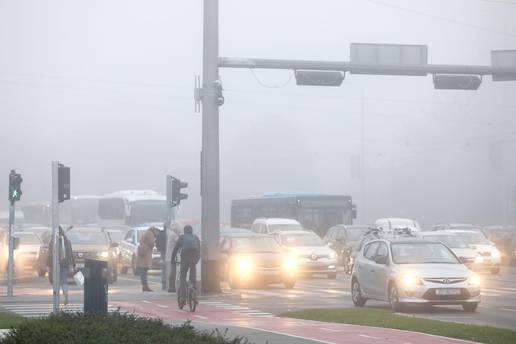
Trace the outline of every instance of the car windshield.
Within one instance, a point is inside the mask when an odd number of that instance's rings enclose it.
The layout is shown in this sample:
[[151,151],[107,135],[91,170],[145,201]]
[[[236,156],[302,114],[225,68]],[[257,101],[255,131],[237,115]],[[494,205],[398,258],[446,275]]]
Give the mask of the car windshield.
[[113,242],[117,242],[117,243],[121,242],[124,238],[125,234],[123,231],[109,231],[109,234]]
[[134,227],[141,226],[145,224],[154,223],[164,223],[167,218],[167,210],[165,201],[144,201],[140,202],[136,202],[131,205],[130,225]]
[[460,237],[455,235],[426,235],[423,237],[427,240],[441,242],[443,243],[450,248],[468,248],[468,244]]
[[107,239],[105,234],[101,232],[73,232],[73,231],[66,234],[69,240],[70,240],[73,246],[75,244],[80,245],[100,245],[107,244]]
[[269,225],[269,227],[272,232],[291,231],[299,230],[303,230],[303,228],[301,225],[297,224],[272,224],[274,225]]
[[281,248],[277,242],[272,238],[265,238],[242,237],[238,238],[233,238],[232,241],[233,248],[239,251],[254,252],[277,252],[281,251]]
[[365,234],[368,230],[369,232],[369,228],[365,227],[361,228],[347,228],[346,231],[347,235],[347,239],[350,241],[356,241],[360,240],[364,233]]
[[34,234],[18,234],[16,235],[19,239],[19,244],[22,245],[39,245],[42,243],[41,242],[38,237]]
[[484,235],[479,232],[474,232],[476,233],[470,232],[464,232],[462,233],[457,233],[467,244],[474,245],[489,245],[491,244],[488,239],[486,239]]
[[429,263],[450,264],[460,264],[460,263],[450,250],[444,245],[440,243],[393,243],[391,246],[393,262],[397,264],[425,264]]
[[316,234],[309,232],[305,233],[299,233],[285,234],[281,235],[281,244],[285,246],[291,247],[302,246],[324,246],[324,243]]

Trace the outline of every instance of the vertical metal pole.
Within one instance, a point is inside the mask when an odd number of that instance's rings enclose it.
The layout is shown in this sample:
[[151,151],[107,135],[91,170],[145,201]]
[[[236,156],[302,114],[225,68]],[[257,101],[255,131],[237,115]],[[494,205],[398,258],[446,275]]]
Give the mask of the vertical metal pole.
[[362,89],[361,106],[361,155],[360,153],[361,158],[360,162],[361,184],[361,194],[362,201],[361,210],[359,210],[363,215],[361,216],[362,220],[362,223],[367,223],[367,213],[366,178],[365,155],[365,111],[365,100],[364,89]]
[[53,312],[57,314],[60,310],[60,283],[59,285],[60,277],[60,259],[59,255],[60,251],[59,228],[58,230],[59,222],[58,195],[58,174],[59,164],[57,161],[53,161],[51,166],[52,170],[52,193],[51,197],[52,215],[52,222],[53,254],[52,260],[53,286]]
[[[174,217],[173,215],[174,209],[171,205],[172,201],[172,196],[171,192],[172,188],[172,178],[169,174],[166,177],[166,193],[167,215],[167,220],[166,222],[170,229],[172,220]],[[165,275],[165,290],[170,290],[170,284],[169,282],[171,271],[170,263],[166,261],[164,257],[162,273],[166,274]],[[168,237],[169,231],[168,227],[163,229],[167,231],[167,243],[168,241]],[[167,249],[171,249],[168,246]]]
[[9,211],[9,227],[8,250],[8,275],[7,294],[8,298],[13,296],[13,291],[14,269],[14,246],[13,229],[15,218],[15,203],[11,201]]
[[219,232],[220,228],[219,213],[219,109],[217,98],[216,85],[219,79],[218,56],[219,52],[218,31],[218,0],[204,0],[203,60],[202,122],[202,159],[201,163],[202,177],[201,183],[202,195],[202,213],[201,217],[202,225],[202,254],[201,273],[202,293],[216,293],[220,291],[218,260],[219,260]]

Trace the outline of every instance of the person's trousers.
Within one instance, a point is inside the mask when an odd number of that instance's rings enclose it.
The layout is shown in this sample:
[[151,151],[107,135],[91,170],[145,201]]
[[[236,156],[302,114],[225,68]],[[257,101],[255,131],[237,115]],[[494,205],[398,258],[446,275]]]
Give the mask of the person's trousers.
[[69,268],[66,266],[60,266],[60,285],[62,289],[63,293],[63,295],[67,296],[68,294],[69,287],[68,286],[68,274]]
[[137,269],[139,269],[139,273],[142,286],[144,287],[148,287],[148,268],[141,268],[141,267]]
[[165,261],[165,255],[163,254],[161,254],[162,267],[161,278],[162,290],[164,290],[166,289],[167,273],[167,269],[168,269],[167,265]]
[[186,276],[188,271],[190,271],[189,278],[191,284],[195,287],[196,285],[196,263],[189,261],[184,261],[186,262],[181,261],[180,270],[180,277],[181,281],[186,281]]
[[174,291],[176,290],[176,279],[177,271],[176,262],[174,261],[170,262],[167,262],[167,266],[170,273],[169,276],[169,290]]

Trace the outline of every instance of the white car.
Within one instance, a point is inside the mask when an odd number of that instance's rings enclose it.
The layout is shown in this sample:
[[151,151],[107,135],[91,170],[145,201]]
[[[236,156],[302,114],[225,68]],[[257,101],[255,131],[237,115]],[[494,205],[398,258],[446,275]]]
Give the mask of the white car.
[[490,271],[493,274],[498,274],[500,270],[501,260],[501,252],[496,248],[495,244],[488,240],[482,232],[471,230],[452,230],[450,231],[461,237],[471,248],[475,249],[482,258],[478,263],[481,264],[481,269]]
[[280,218],[259,218],[254,221],[251,227],[251,231],[258,234],[271,234],[276,232],[287,231],[298,231],[303,230],[302,225],[298,221],[294,219]]
[[357,256],[352,274],[351,282],[352,300],[355,306],[364,306],[368,299],[374,299],[389,302],[394,312],[402,311],[405,305],[409,304],[430,305],[461,305],[466,312],[474,312],[480,301],[481,282],[479,276],[462,264],[449,248],[440,242],[430,241],[414,238],[394,238],[390,239],[379,239],[367,242]]
[[392,231],[397,229],[401,229],[408,228],[412,231],[420,231],[421,228],[418,222],[414,220],[406,218],[383,218],[376,220],[374,224],[376,228],[382,229],[384,231]]
[[477,270],[482,268],[483,259],[476,250],[470,247],[461,236],[459,236],[452,232],[442,230],[444,231],[428,231],[414,232],[415,236],[426,240],[440,242],[444,244],[453,251],[456,256],[470,269]]
[[289,250],[297,259],[297,272],[303,275],[324,274],[330,279],[335,279],[337,276],[337,266],[338,258],[336,252],[329,247],[318,235],[311,231],[301,230],[296,231],[291,231],[277,232],[273,234],[276,239],[281,245]]

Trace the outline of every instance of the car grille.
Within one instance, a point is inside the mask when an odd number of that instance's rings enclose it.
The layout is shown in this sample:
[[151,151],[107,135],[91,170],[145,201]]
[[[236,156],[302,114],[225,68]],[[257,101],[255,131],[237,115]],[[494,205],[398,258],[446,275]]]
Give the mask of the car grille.
[[436,295],[435,292],[436,289],[430,289],[426,292],[424,293],[423,298],[427,300],[434,301],[458,300],[466,300],[470,298],[471,296],[467,289],[461,288],[461,294],[459,295]]
[[302,255],[301,258],[304,258],[309,259],[315,261],[319,259],[325,258],[329,258],[329,256],[327,255],[317,255],[313,254],[315,255]]
[[264,262],[259,265],[262,268],[277,268],[281,267],[281,264],[277,262]]
[[95,252],[74,252],[74,258],[78,259],[91,258],[97,258],[97,253]]
[[433,283],[446,284],[452,284],[465,282],[468,279],[466,278],[424,278],[423,280],[427,282]]

